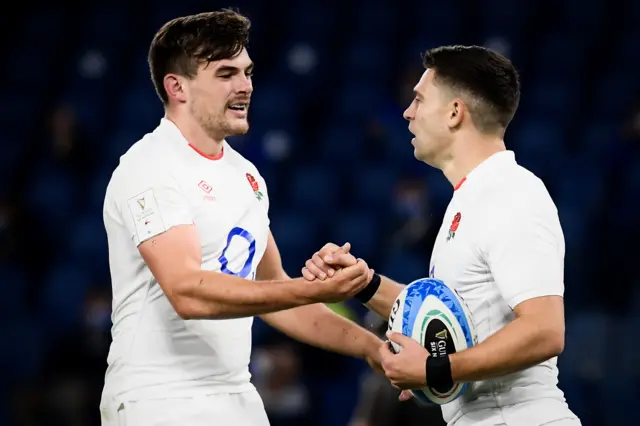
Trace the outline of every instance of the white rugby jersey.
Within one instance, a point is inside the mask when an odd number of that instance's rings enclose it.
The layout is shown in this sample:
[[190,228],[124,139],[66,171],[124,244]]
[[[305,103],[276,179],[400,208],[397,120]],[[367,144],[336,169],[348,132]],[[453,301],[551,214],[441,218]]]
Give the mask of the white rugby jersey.
[[[514,319],[513,308],[520,303],[531,298],[552,295],[564,296],[564,238],[556,207],[542,181],[529,171],[517,164],[513,151],[504,151],[495,154],[476,167],[456,188],[445,214],[431,257],[430,274],[455,289],[468,306],[478,333],[478,341],[482,342]],[[548,361],[520,372],[496,379],[473,383],[469,393],[442,407],[445,420],[450,423],[471,411],[501,407],[542,398],[550,398],[562,401],[561,407],[565,406],[563,393],[557,386],[557,358]],[[548,412],[540,414],[552,420],[567,413]]]
[[225,142],[222,154],[217,159],[200,153],[190,145],[171,121],[163,119],[158,127],[135,144],[122,156],[107,188],[103,214],[108,240],[113,294],[112,339],[103,394],[113,396],[126,394],[130,398],[147,398],[235,392],[252,389],[248,367],[250,357],[252,318],[221,320],[184,320],[178,316],[139,253],[137,247],[140,243],[177,225],[195,223],[202,247],[202,269],[227,273],[253,279],[266,248],[269,230],[268,208],[269,202],[265,183],[254,166]]

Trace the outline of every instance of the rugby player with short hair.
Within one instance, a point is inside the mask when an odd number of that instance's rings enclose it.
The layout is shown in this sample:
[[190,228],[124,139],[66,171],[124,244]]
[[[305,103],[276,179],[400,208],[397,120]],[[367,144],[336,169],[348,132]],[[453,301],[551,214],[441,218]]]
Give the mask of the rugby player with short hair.
[[106,191],[103,214],[108,240],[113,293],[112,336],[101,406],[102,426],[208,425],[231,426],[267,426],[268,422],[261,399],[250,380],[249,366],[253,316],[260,315],[267,323],[297,340],[336,352],[366,359],[374,368],[379,366],[379,338],[330,310],[323,303],[344,300],[359,292],[372,277],[366,263],[361,260],[324,280],[290,279],[283,269],[278,249],[269,228],[269,198],[266,184],[257,169],[226,142],[224,138],[248,132],[247,116],[252,92],[253,64],[247,52],[250,24],[247,18],[229,9],[174,19],[163,26],[153,38],[148,56],[152,79],[166,112],[158,127],[132,146],[121,158]]
[[[415,87],[415,97],[403,115],[409,122],[415,158],[441,170],[455,189],[435,242],[430,262],[430,276],[441,280],[456,291],[468,306],[477,330],[479,344],[445,358],[429,357],[426,349],[413,340],[400,334],[389,334],[389,338],[404,348],[399,354],[391,353],[388,342],[381,346],[382,366],[392,383],[402,389],[415,389],[430,385],[438,387],[457,382],[472,382],[470,391],[442,407],[444,419],[451,425],[575,426],[581,423],[567,406],[563,393],[558,387],[557,357],[564,348],[564,238],[556,207],[542,181],[516,162],[514,153],[505,149],[504,134],[518,107],[520,95],[519,76],[509,60],[496,52],[478,46],[444,46],[427,51],[424,57],[425,72]],[[357,297],[371,309],[388,319],[393,303],[403,287],[389,279],[375,274],[371,282]],[[302,275],[315,280],[322,272],[331,275],[341,267],[355,264],[356,259],[330,243],[307,262]]]

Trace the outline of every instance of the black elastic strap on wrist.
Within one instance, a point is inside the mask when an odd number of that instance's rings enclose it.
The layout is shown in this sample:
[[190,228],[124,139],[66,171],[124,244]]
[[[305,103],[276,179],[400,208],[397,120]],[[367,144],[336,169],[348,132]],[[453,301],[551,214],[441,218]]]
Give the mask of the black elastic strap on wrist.
[[453,387],[454,383],[452,377],[450,360],[449,356],[440,357],[436,356],[427,356],[426,366],[427,386],[441,393],[446,393]]
[[364,304],[366,304],[374,295],[377,291],[380,286],[381,282],[381,277],[375,272],[371,280],[367,286],[354,296],[355,299]]

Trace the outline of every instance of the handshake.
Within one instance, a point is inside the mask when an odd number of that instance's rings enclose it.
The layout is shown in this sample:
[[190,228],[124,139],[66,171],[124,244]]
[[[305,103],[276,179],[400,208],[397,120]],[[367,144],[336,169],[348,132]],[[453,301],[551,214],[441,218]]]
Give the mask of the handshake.
[[315,302],[330,303],[338,302],[355,296],[369,284],[373,277],[374,271],[370,269],[364,260],[355,258],[350,252],[351,246],[347,243],[340,247],[332,243],[327,243],[322,249],[314,254],[311,259],[307,260],[301,274],[306,280],[315,284],[308,289],[310,298]]

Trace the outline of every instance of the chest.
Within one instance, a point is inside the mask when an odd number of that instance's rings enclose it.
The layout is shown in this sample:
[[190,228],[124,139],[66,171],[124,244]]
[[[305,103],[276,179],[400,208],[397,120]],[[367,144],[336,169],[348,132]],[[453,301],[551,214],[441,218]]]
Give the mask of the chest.
[[481,298],[490,282],[490,271],[482,253],[483,225],[484,219],[480,211],[468,208],[463,205],[452,203],[447,210],[437,236],[431,257],[430,268],[430,276],[441,280],[458,292],[463,299],[472,299]]
[[194,167],[184,171],[183,192],[186,197],[199,235],[202,248],[203,265],[208,269],[217,270],[247,277],[254,272],[266,248],[269,230],[268,203],[265,184],[261,177],[247,169],[221,164],[205,167]]

